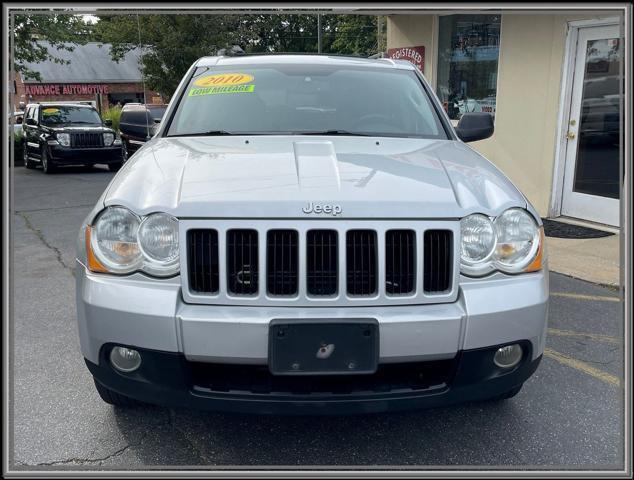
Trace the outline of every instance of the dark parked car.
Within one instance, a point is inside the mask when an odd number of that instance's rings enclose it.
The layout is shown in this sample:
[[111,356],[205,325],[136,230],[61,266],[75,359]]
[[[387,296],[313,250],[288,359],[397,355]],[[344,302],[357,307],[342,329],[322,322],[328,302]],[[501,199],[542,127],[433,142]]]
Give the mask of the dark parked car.
[[24,143],[23,155],[26,168],[33,169],[39,164],[45,173],[50,173],[62,165],[84,165],[107,164],[111,171],[116,171],[121,167],[123,160],[122,144],[115,131],[108,127],[112,124],[109,120],[103,121],[96,109],[91,105],[64,103],[40,103],[27,105],[25,119],[23,123]]
[[122,107],[119,125],[120,134],[123,144],[125,158],[135,152],[150,138],[156,133],[167,106],[163,104],[148,104],[128,103]]

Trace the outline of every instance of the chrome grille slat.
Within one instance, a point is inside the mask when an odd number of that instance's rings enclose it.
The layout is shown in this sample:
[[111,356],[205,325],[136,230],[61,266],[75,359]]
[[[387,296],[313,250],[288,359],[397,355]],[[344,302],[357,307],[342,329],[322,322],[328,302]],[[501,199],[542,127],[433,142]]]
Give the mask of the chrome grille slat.
[[[379,306],[453,302],[457,299],[459,272],[459,242],[452,241],[460,235],[459,222],[452,220],[427,221],[371,220],[345,221],[324,219],[308,221],[284,220],[207,220],[185,219],[180,222],[181,237],[188,240],[181,245],[183,297],[186,303],[229,305],[325,306]],[[190,236],[196,230],[216,231],[218,242],[212,244]],[[220,262],[214,265],[214,273],[208,271],[216,251]],[[239,276],[243,283],[236,282]]]

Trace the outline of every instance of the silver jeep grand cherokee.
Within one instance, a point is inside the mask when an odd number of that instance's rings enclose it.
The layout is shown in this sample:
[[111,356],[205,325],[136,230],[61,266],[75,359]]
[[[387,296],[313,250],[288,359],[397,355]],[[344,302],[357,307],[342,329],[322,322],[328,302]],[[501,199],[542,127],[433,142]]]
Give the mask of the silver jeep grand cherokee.
[[246,412],[283,413],[333,413],[376,412],[513,396],[536,369],[543,353],[547,320],[548,280],[541,220],[529,202],[497,168],[463,142],[488,138],[494,131],[490,114],[465,114],[454,129],[424,77],[408,62],[337,57],[288,55],[201,58],[189,69],[170,102],[159,131],[118,171],[79,232],[76,276],[78,321],[82,352],[102,400],[115,405],[132,405],[138,402]]

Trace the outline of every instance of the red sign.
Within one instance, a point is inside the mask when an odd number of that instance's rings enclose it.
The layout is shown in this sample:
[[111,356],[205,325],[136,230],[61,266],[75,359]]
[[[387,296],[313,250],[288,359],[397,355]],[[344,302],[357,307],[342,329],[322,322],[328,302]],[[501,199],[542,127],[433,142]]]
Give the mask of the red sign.
[[407,60],[414,64],[420,71],[424,73],[425,50],[425,46],[415,46],[413,47],[408,47],[392,48],[387,51],[388,58],[397,59],[402,59]]
[[28,95],[84,95],[105,94],[109,93],[108,85],[98,84],[25,84],[25,93]]

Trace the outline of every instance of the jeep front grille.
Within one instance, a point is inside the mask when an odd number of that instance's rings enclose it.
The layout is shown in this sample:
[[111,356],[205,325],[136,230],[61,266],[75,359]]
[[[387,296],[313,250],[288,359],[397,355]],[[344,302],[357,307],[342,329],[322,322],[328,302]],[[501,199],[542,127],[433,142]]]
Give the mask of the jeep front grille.
[[208,229],[194,229],[188,231],[187,236],[188,269],[189,277],[189,285],[191,290],[195,292],[206,293],[217,293],[219,289],[218,246],[218,236],[217,231]]
[[332,296],[336,294],[338,289],[338,248],[337,231],[333,230],[309,230],[307,233],[306,248],[306,269],[307,291],[309,295],[316,296]]
[[70,146],[73,148],[88,148],[103,147],[103,135],[100,133],[72,133],[70,136]]
[[416,246],[416,233],[412,230],[388,230],[386,233],[386,243],[385,260],[386,278],[385,282],[386,292],[390,295],[405,295],[410,294],[415,290],[416,268],[415,248]]
[[424,292],[441,292],[449,290],[452,273],[451,253],[453,238],[451,231],[443,230],[429,230],[425,232],[424,241]]
[[229,221],[181,220],[181,237],[186,239],[182,249],[181,277],[183,282],[183,297],[187,303],[238,305],[336,305],[351,304],[361,306],[372,305],[436,303],[454,301],[457,297],[458,251],[453,238],[459,238],[459,223],[452,221],[407,221],[407,227],[398,221],[375,222],[362,220],[346,222],[331,220],[300,222],[277,220]]
[[244,229],[236,229],[227,231],[227,271],[228,289],[232,294],[241,295],[252,295],[258,292],[258,233],[256,230]]
[[298,291],[298,245],[297,232],[293,230],[269,230],[267,234],[267,291],[269,295],[285,295],[289,296],[296,295]]
[[353,296],[374,295],[377,289],[377,283],[376,232],[371,230],[351,230],[347,232],[346,242],[347,276],[347,290],[348,294]]

